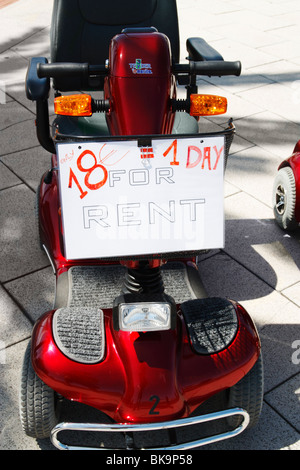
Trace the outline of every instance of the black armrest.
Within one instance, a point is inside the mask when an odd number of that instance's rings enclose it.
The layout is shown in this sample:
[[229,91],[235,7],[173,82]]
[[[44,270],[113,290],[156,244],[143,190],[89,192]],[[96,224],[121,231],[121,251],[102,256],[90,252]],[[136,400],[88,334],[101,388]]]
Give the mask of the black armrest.
[[51,153],[55,153],[55,146],[49,132],[49,121],[48,100],[50,89],[50,77],[40,78],[37,73],[38,64],[47,64],[48,60],[43,57],[36,57],[31,59],[28,68],[26,78],[26,86],[25,84],[27,98],[32,101],[36,101],[36,130],[38,139],[43,148],[44,148]]
[[189,54],[189,60],[196,61],[209,61],[213,60],[214,61],[223,60],[221,54],[208,44],[204,39],[195,37],[196,38],[188,38],[186,44],[187,50]]
[[40,63],[44,64],[49,63],[47,59],[43,57],[35,57],[30,60],[29,66],[27,71],[26,80],[26,95],[29,100],[34,101],[43,100],[47,100],[49,96],[50,86],[50,78],[39,78],[37,74],[37,65]]

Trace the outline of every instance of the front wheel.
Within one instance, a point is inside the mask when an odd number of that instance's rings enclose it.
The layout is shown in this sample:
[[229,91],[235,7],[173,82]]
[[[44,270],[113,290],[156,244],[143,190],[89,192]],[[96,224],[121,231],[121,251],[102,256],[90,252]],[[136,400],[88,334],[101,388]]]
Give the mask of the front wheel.
[[44,383],[36,374],[33,368],[31,360],[31,344],[29,341],[25,354],[23,364],[21,380],[20,401],[20,417],[23,430],[28,436],[38,439],[42,439],[50,437],[51,431],[58,422],[58,399],[57,394]]
[[273,208],[275,219],[280,227],[285,230],[294,230],[297,228],[298,224],[295,218],[296,194],[296,187],[294,175],[292,169],[289,167],[284,167],[279,170],[276,176],[273,187]]
[[[262,407],[263,399],[263,364],[261,353],[257,361],[250,371],[236,384],[234,386],[227,390],[227,404],[228,408],[234,408],[236,407],[241,408],[248,412],[250,419],[248,429],[256,425],[259,419]],[[237,427],[240,423],[242,419],[238,416],[233,416],[228,419],[228,423],[232,426]]]

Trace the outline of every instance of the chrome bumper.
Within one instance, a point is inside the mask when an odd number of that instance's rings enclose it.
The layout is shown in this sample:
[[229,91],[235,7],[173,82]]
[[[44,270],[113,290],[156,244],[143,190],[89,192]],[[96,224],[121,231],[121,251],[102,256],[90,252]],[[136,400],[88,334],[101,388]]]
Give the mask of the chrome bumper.
[[244,409],[238,408],[231,409],[212,413],[204,415],[171,421],[153,423],[139,424],[105,424],[75,423],[61,423],[55,426],[51,433],[51,440],[54,446],[61,450],[125,450],[123,449],[116,449],[101,447],[97,448],[91,447],[84,447],[64,444],[59,441],[57,437],[60,432],[68,431],[111,432],[131,433],[134,432],[166,430],[181,427],[199,424],[238,415],[243,417],[242,423],[234,429],[229,431],[185,443],[173,445],[166,447],[157,447],[134,450],[184,450],[191,449],[209,444],[230,438],[236,436],[245,430],[249,423],[249,415]]

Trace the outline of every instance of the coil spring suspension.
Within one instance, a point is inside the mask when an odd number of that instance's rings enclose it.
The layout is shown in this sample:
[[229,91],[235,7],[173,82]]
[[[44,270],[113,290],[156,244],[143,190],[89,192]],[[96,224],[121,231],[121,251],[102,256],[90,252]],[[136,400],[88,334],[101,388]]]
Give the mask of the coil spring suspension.
[[148,293],[164,293],[164,286],[160,267],[150,268],[147,262],[141,262],[138,268],[133,269],[129,268],[127,270],[124,283],[123,293]]

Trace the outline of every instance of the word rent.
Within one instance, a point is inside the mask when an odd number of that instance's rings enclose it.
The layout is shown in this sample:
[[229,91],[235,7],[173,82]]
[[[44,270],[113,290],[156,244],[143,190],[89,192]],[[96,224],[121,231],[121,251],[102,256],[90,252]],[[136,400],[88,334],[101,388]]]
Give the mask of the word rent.
[[[114,224],[118,226],[129,226],[140,225],[143,223],[155,224],[161,218],[171,223],[176,223],[176,217],[181,217],[181,221],[194,222],[197,220],[197,206],[200,204],[205,204],[205,198],[181,200],[178,201],[172,200],[163,206],[153,202],[149,202],[145,205],[138,202],[124,204],[110,205],[96,205],[83,207],[83,213],[84,229],[91,229],[94,223],[105,228],[110,227]],[[179,210],[180,214],[178,215]]]

